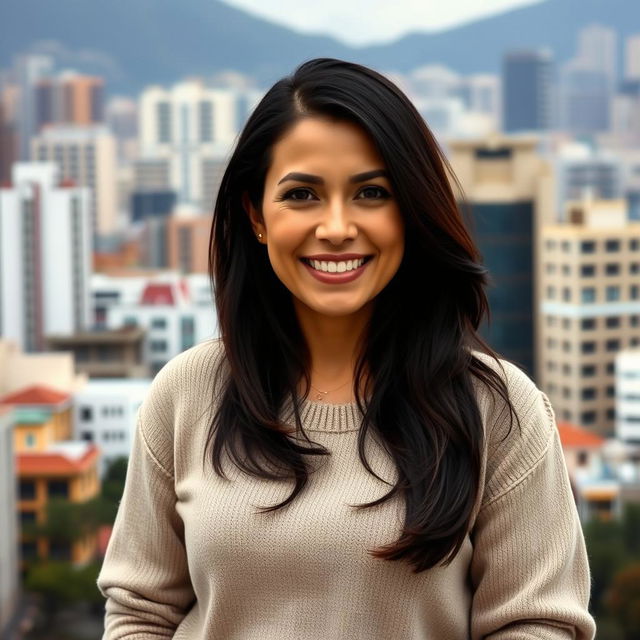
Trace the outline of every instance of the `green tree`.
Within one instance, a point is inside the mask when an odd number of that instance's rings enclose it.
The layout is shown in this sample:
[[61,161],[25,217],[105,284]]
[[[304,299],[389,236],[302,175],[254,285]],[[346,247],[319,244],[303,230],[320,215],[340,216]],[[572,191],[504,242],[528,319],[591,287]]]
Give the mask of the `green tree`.
[[623,629],[625,640],[640,640],[640,564],[634,564],[623,569],[615,574],[612,584],[605,597],[604,602],[607,609]]
[[101,494],[104,499],[117,504],[121,499],[124,487],[128,462],[128,458],[124,457],[119,457],[112,461],[107,468],[104,475],[102,483],[102,490]]

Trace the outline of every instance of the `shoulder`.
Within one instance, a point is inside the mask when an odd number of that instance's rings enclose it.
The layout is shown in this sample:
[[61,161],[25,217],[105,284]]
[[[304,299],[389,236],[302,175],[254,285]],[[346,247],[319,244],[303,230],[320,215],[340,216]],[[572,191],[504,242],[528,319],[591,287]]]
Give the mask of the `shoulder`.
[[199,343],[170,359],[155,376],[139,410],[138,424],[147,445],[164,465],[170,466],[170,455],[173,448],[174,432],[177,424],[188,420],[209,405],[223,374],[224,356],[224,348],[220,337]]
[[488,503],[498,498],[518,483],[541,461],[552,442],[552,436],[557,428],[554,411],[547,396],[521,368],[506,359],[498,358],[498,363],[493,357],[478,351],[473,351],[473,355],[497,372],[505,384],[512,409],[495,391],[487,389],[485,385],[478,385],[478,399],[486,436],[486,470],[483,503]]

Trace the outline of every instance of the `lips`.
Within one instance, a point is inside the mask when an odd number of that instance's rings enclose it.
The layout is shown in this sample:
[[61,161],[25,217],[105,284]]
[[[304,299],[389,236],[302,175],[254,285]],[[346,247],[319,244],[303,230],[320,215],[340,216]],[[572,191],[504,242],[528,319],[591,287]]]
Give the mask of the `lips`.
[[361,276],[370,263],[373,256],[368,256],[363,264],[359,267],[350,271],[340,273],[336,272],[325,272],[314,269],[311,265],[307,263],[305,259],[300,260],[308,272],[317,280],[326,284],[342,284],[350,282]]

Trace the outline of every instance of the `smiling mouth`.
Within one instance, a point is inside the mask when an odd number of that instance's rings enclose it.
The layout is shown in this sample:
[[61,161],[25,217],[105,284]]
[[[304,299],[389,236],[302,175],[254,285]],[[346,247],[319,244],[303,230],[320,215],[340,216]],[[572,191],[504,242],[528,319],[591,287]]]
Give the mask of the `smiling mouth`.
[[343,273],[349,273],[362,267],[374,257],[373,254],[362,258],[343,261],[328,261],[312,260],[308,258],[300,258],[300,261],[307,265],[311,268],[320,273],[334,274]]

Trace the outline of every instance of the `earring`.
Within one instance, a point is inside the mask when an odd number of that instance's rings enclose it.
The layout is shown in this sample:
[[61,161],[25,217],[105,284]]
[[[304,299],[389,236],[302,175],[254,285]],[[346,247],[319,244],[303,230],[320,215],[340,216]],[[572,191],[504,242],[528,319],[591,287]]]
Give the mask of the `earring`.
[[263,237],[263,234],[262,233],[258,233],[257,236],[258,240],[261,241]]

